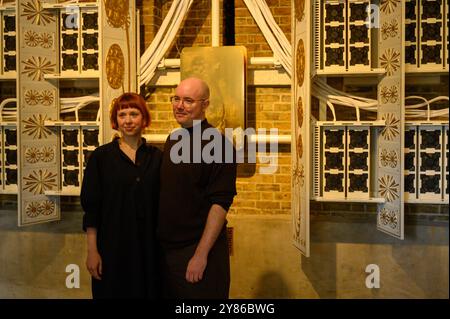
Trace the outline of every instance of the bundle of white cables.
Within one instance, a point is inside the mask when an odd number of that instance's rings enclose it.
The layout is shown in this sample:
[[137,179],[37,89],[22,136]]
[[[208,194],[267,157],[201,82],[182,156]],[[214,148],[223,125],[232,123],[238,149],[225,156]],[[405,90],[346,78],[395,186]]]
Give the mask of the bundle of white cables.
[[[99,102],[100,100],[98,93],[94,93],[94,94],[86,96],[66,98],[60,98],[60,113],[67,113],[74,112],[75,114],[76,121],[79,121],[78,111],[88,105],[94,102]],[[17,100],[16,98],[9,98],[4,100],[0,104],[0,122],[13,122],[17,121],[17,108],[16,104]],[[96,122],[100,121],[100,115],[101,111],[99,107],[99,109],[96,118]],[[14,103],[14,105],[6,107],[9,103]]]
[[[79,97],[65,98],[60,98],[60,113],[65,113],[74,112],[75,114],[75,121],[79,121],[78,111],[84,107],[91,103],[100,101],[100,99],[98,93],[96,93],[91,95]],[[99,107],[99,109],[96,117],[96,121],[98,122],[100,121],[100,117],[101,111]]]
[[322,81],[313,81],[311,88],[312,95],[321,101],[327,104],[331,111],[333,116],[333,121],[337,121],[334,105],[338,105],[355,108],[357,120],[358,122],[360,119],[360,109],[367,111],[376,112],[378,107],[378,101],[373,99],[365,98],[352,95],[338,90],[333,88],[324,82]]
[[[431,118],[440,117],[448,117],[449,113],[448,104],[443,109],[433,110],[430,109],[430,104],[435,102],[444,100],[449,101],[449,96],[441,96],[428,100],[422,97],[418,96],[409,96],[404,99],[407,100],[420,100],[425,101],[422,103],[409,105],[405,105],[405,117],[408,119],[427,118],[428,122]],[[427,108],[426,110],[420,109],[426,106]]]
[[[328,106],[333,114],[333,121],[337,121],[334,105],[338,105],[355,108],[357,121],[360,121],[360,110],[371,112],[377,112],[379,104],[377,100],[355,96],[335,89],[322,81],[313,81],[311,93],[315,97]],[[409,100],[418,99],[423,101],[422,103],[409,105],[405,105],[405,118],[408,119],[427,118],[428,121],[432,118],[448,116],[449,112],[448,105],[444,109],[434,110],[430,110],[430,104],[440,101],[449,101],[449,96],[441,96],[428,100],[419,96],[407,96],[404,101]],[[427,106],[427,109],[420,109],[426,106]]]
[[[15,98],[7,98],[0,103],[0,122],[13,122],[17,121],[17,104],[16,106],[17,99]],[[14,103],[14,105],[6,107],[6,105],[12,103]]]
[[140,68],[140,85],[145,85],[149,83],[154,75],[157,67],[172,43],[180,27],[180,26],[190,7],[194,0],[178,0],[173,2],[161,26],[152,42],[141,57]]
[[273,52],[275,57],[279,60],[290,77],[292,74],[292,47],[290,43],[283,32],[275,21],[269,8],[265,0],[244,0],[245,3],[269,45]]

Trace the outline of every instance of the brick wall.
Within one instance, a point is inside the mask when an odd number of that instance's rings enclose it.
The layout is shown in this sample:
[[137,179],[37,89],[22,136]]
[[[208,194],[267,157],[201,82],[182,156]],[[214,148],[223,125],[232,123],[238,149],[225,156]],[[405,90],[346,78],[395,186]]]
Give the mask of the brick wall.
[[[258,173],[262,164],[239,164],[237,185],[238,193],[230,212],[240,214],[258,214],[262,213],[279,214],[290,214],[290,145],[279,146],[278,169],[274,175],[265,175]],[[290,87],[258,87],[248,86],[247,111],[248,127],[259,128],[278,128],[280,134],[290,134]],[[166,57],[171,58],[179,58],[183,47],[211,45],[211,27],[210,0],[198,0],[193,3],[188,15]],[[246,46],[248,57],[270,57],[274,55],[249,11],[242,0],[235,0],[235,44]],[[149,93],[148,104],[152,118],[152,124],[147,133],[153,134],[165,134],[178,126],[172,116],[172,111],[169,98],[173,93],[175,87],[159,87],[150,89]],[[156,33],[160,24],[170,8],[172,1],[143,0],[137,5],[141,7],[141,34],[145,35],[142,41],[141,47],[148,47]],[[290,0],[268,0],[267,2],[275,19],[290,40]],[[221,1],[221,18],[220,29],[222,34],[224,22],[223,1]],[[220,37],[220,45],[224,44],[224,38]]]
[[137,0],[136,6],[140,11],[140,44],[141,54],[144,52],[153,39],[158,30],[161,25],[163,17],[162,12],[162,0]]
[[[267,57],[273,55],[272,51],[269,46],[263,35],[249,11],[243,0],[235,0],[235,19],[236,45],[242,45],[247,47],[249,57]],[[291,37],[291,16],[290,12],[291,10],[290,0],[265,0],[270,9],[275,20],[285,34],[289,41]]]

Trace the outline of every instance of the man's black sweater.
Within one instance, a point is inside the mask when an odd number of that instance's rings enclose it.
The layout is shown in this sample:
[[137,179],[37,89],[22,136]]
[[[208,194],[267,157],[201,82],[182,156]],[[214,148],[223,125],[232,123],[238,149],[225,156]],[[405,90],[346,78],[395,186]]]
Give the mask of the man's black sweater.
[[[188,157],[190,161],[186,162],[175,163],[171,157],[171,151],[181,138],[172,141],[169,135],[165,145],[160,174],[160,193],[157,235],[161,245],[165,248],[179,248],[193,244],[199,241],[203,233],[210,208],[214,204],[218,204],[227,211],[231,205],[236,192],[236,163],[225,163],[225,152],[230,150],[234,153],[231,158],[235,158],[234,150],[227,139],[222,135],[220,135],[222,149],[221,161],[206,163],[203,157],[198,162],[200,148],[194,153],[193,134],[198,128],[191,127],[185,130],[186,136],[190,136],[189,149],[182,149],[177,153],[182,156],[184,151],[189,151]],[[200,124],[202,133],[209,128],[215,129],[204,119]],[[219,141],[201,140],[201,150],[210,143],[215,143],[208,146],[216,145]]]

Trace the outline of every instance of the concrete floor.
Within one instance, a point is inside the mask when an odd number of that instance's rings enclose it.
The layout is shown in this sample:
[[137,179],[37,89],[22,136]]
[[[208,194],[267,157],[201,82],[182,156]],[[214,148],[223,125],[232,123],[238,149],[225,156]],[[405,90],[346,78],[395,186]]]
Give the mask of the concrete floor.
[[[291,229],[290,216],[256,215],[229,215],[229,223],[234,229],[234,253],[231,257],[231,269],[232,281],[230,294],[232,298],[449,298],[449,253],[448,246],[449,240],[448,223],[407,225],[405,229],[405,241],[400,241],[377,231],[373,220],[356,221],[341,217],[311,216],[311,257],[305,258],[291,245]],[[0,211],[0,298],[90,298],[90,278],[84,266],[86,255],[85,235],[81,230],[81,211],[62,212],[62,221],[20,228],[16,227],[16,211]],[[379,289],[368,289],[365,285],[366,275],[365,269],[368,264],[377,264],[380,269],[380,279],[381,285]],[[67,289],[66,284],[66,267],[69,263],[80,267],[80,288]]]

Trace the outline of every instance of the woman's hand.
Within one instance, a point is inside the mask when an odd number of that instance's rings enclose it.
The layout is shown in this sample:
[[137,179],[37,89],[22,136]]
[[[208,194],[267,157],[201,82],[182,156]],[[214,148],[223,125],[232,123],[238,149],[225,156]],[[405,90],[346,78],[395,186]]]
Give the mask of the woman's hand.
[[98,280],[101,280],[102,270],[102,260],[100,254],[96,251],[88,251],[88,254],[86,264],[88,270],[92,277],[93,277]]

